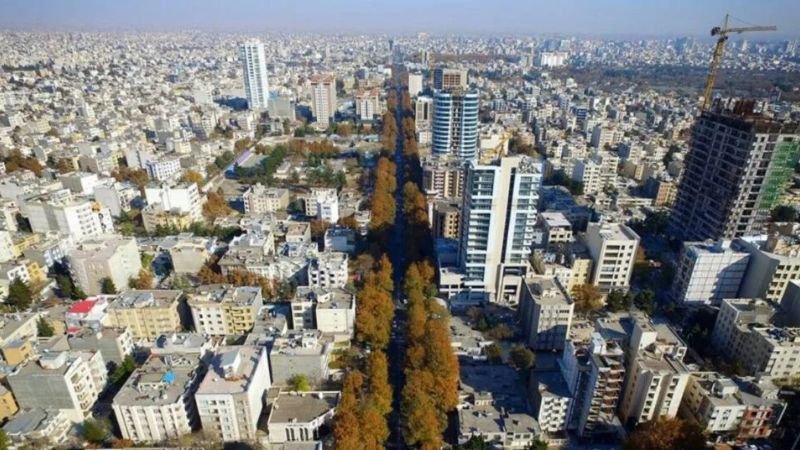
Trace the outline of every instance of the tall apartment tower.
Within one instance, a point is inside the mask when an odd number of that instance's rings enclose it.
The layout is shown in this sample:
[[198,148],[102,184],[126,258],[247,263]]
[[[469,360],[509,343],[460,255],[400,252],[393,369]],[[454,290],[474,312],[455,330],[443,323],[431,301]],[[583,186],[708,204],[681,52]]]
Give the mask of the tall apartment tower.
[[252,39],[246,41],[240,45],[240,58],[243,67],[245,92],[249,109],[264,109],[268,108],[269,91],[268,78],[266,64],[266,59],[263,45],[259,40]]
[[800,153],[800,124],[777,121],[742,112],[744,107],[739,106],[736,113],[717,111],[706,111],[696,120],[692,133],[692,143],[685,162],[685,168],[673,210],[671,227],[676,236],[685,240],[727,239],[760,233],[771,209],[779,205],[786,185],[790,181]]
[[477,157],[478,139],[478,111],[479,99],[477,91],[468,91],[461,89],[435,91],[433,101],[432,130],[432,153],[442,155],[452,155],[463,161],[473,160]]
[[467,70],[459,69],[454,69],[442,67],[439,67],[434,70],[433,79],[433,88],[436,90],[463,89],[467,89],[468,85],[468,74]]
[[313,114],[319,126],[326,128],[334,116],[337,106],[336,80],[334,75],[322,75],[311,78],[312,104]]
[[472,162],[468,165],[462,208],[459,253],[459,263],[464,273],[464,284],[471,297],[480,297],[484,300],[503,302],[517,301],[520,277],[526,273],[537,219],[539,195],[542,178],[542,163],[527,156],[514,156],[500,159],[487,164]]

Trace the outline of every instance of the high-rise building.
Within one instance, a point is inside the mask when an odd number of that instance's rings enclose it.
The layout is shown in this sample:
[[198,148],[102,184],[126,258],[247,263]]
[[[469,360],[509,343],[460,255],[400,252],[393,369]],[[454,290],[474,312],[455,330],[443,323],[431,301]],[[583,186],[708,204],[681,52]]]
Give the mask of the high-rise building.
[[407,83],[409,94],[410,96],[414,97],[420,94],[423,90],[423,75],[415,73],[407,73]]
[[800,155],[800,123],[776,121],[751,114],[734,113],[718,111],[706,111],[696,120],[692,133],[692,143],[684,164],[684,172],[673,211],[671,226],[676,236],[685,240],[727,239],[760,233],[771,210],[779,204]]
[[316,76],[311,78],[312,112],[319,126],[327,127],[330,121],[334,116],[337,106],[336,80],[334,75],[322,75]]
[[435,90],[466,89],[468,86],[468,70],[456,69],[441,67],[439,67],[434,70],[433,79],[433,87]]
[[464,161],[476,159],[478,144],[478,121],[479,97],[477,91],[452,90],[434,92],[432,123],[432,150],[434,154],[450,154]]
[[361,90],[355,93],[354,97],[356,113],[357,117],[361,120],[373,120],[375,116],[381,114],[380,101],[380,91],[377,89],[369,89],[367,90]]
[[539,193],[542,180],[542,162],[526,156],[514,156],[499,159],[487,164],[471,162],[467,171],[460,226],[459,263],[464,273],[465,285],[471,296],[482,296],[484,300],[514,302],[518,299],[519,279],[527,270],[538,210]]
[[269,100],[269,92],[268,77],[266,65],[266,58],[263,45],[259,40],[252,39],[246,41],[240,45],[240,58],[243,68],[243,72],[245,92],[249,109],[267,109]]

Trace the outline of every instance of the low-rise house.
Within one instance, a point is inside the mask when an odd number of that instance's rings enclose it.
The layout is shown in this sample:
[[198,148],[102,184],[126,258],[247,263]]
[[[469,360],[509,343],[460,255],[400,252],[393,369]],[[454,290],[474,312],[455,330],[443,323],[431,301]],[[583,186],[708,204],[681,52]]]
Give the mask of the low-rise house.
[[281,392],[273,403],[267,423],[270,444],[279,444],[291,442],[320,442],[320,428],[331,423],[340,396],[339,392],[321,391],[314,392]]

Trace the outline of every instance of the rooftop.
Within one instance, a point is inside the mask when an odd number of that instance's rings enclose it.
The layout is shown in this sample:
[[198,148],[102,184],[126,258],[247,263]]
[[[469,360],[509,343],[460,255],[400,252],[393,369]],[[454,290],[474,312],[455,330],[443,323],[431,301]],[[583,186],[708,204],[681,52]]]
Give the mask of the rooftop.
[[338,403],[339,396],[339,392],[281,392],[275,400],[272,407],[268,421],[270,423],[306,423],[316,419],[334,409]]
[[178,355],[163,354],[150,357],[142,366],[134,371],[114,398],[112,403],[125,406],[156,406],[173,404],[181,400],[182,396],[192,388],[192,384],[196,382],[200,365],[200,360],[198,356],[182,354]]
[[259,363],[263,363],[267,361],[261,361],[261,352],[265,351],[263,347],[257,346],[225,346],[219,348],[217,354],[213,357],[210,369],[203,379],[197,391],[197,395],[208,394],[234,394],[247,391]]
[[239,306],[249,306],[256,302],[261,296],[261,288],[254,286],[246,286],[236,287],[229,285],[217,284],[219,285],[203,285],[198,287],[196,293],[189,297],[189,303],[209,302],[218,303],[230,303]]
[[116,309],[124,309],[161,308],[173,306],[178,300],[181,295],[181,291],[177,290],[134,290],[124,292],[115,298],[109,305],[109,310]]

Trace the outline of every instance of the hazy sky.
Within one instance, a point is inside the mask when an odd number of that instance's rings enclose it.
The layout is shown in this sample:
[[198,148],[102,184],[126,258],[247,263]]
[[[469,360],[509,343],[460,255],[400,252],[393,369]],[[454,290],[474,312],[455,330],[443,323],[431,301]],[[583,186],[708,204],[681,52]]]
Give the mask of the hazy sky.
[[[176,30],[195,29],[230,31],[307,31],[391,33],[425,31],[433,33],[557,33],[603,35],[706,35],[712,26],[721,22],[726,11],[750,23],[777,25],[781,35],[800,36],[800,0],[459,0],[107,0],[0,0],[0,27],[76,29]],[[778,33],[770,35],[751,35],[751,39],[777,37]]]

